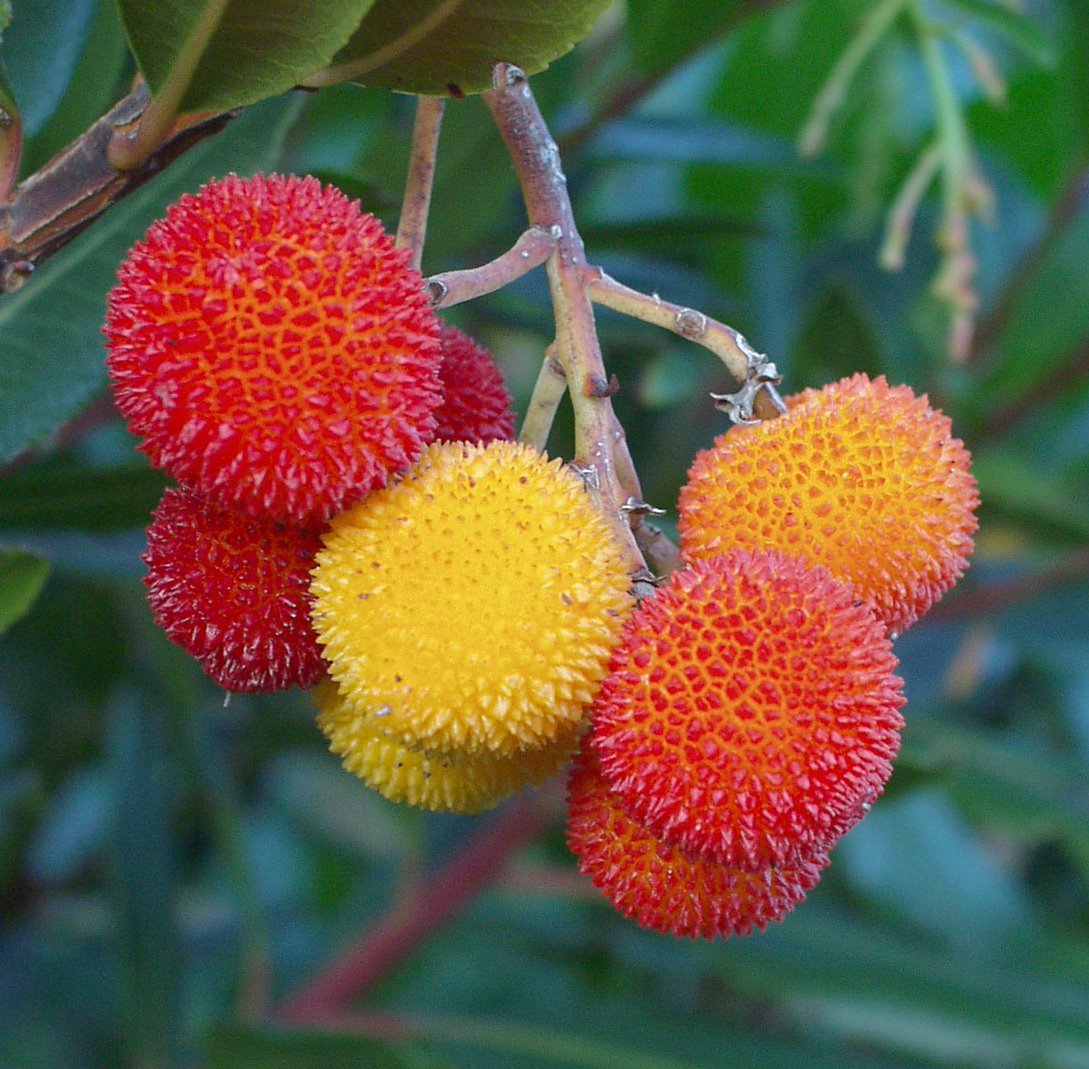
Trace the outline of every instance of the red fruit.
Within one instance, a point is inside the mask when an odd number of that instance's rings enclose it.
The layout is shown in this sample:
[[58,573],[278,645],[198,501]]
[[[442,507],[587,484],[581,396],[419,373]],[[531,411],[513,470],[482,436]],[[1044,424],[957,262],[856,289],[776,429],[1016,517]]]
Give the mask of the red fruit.
[[253,518],[213,505],[186,489],[166,489],[147,532],[147,548],[142,558],[148,569],[144,580],[155,619],[173,641],[197,659],[211,679],[231,691],[264,691],[313,685],[324,675],[324,663],[309,622],[309,573],[321,542],[318,533]]
[[500,372],[489,352],[457,328],[447,325],[441,330],[442,360],[440,372],[444,400],[436,412],[435,440],[444,441],[467,441],[483,443],[494,440],[511,440],[514,436],[514,416],[509,395]]
[[253,515],[304,523],[319,522],[387,481],[389,474],[410,464],[431,437],[438,403],[439,325],[421,289],[421,279],[373,216],[361,214],[355,201],[309,177],[270,175],[244,179],[231,175],[180,199],[130,252],[109,295],[105,327],[109,350],[107,363],[118,406],[152,462],[210,498]]
[[823,853],[757,871],[748,871],[693,854],[662,841],[626,813],[618,795],[609,790],[589,752],[584,750],[573,765],[568,780],[568,845],[579,858],[579,867],[620,911],[643,926],[681,936],[709,938],[749,933],[754,927],[762,930],[769,921],[782,919],[815,886],[829,858]]
[[656,834],[690,852],[714,856],[725,863],[756,871],[825,850],[859,818],[881,791],[899,744],[901,681],[891,673],[897,663],[883,627],[846,585],[825,571],[779,553],[739,549],[672,573],[668,583],[629,615],[592,711],[591,741],[608,784],[621,795],[626,811]]

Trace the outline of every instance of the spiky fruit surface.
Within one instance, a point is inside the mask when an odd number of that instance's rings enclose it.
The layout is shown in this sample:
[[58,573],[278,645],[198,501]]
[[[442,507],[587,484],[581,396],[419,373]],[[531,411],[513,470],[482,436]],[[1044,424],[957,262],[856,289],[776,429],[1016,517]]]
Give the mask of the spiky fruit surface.
[[118,405],[152,463],[211,498],[254,515],[305,523],[319,521],[386,481],[390,473],[411,463],[432,433],[438,403],[439,325],[421,290],[421,280],[375,218],[360,213],[357,203],[310,177],[259,175],[246,179],[233,176],[207,183],[197,194],[183,196],[130,252],[109,295],[104,329],[108,343],[107,365]]
[[857,820],[883,787],[899,744],[901,681],[892,674],[896,661],[882,625],[849,589],[826,571],[779,553],[739,549],[674,572],[655,597],[644,599],[628,619],[592,711],[590,739],[606,779],[634,818],[687,851],[716,856],[725,863],[756,870],[825,849]]
[[334,518],[313,572],[314,623],[334,680],[355,706],[384,711],[381,729],[411,745],[431,750],[509,753],[549,741],[574,727],[593,698],[630,601],[628,577],[620,551],[577,476],[523,444],[496,441],[485,445],[438,443],[431,445],[404,477]]
[[220,508],[185,489],[166,489],[147,529],[145,584],[155,620],[175,642],[197,659],[211,679],[231,691],[261,691],[312,686],[324,673],[324,664],[309,619],[309,572],[320,543],[319,534]]
[[590,752],[584,749],[572,767],[568,782],[568,843],[582,871],[622,913],[643,926],[680,936],[709,938],[749,933],[754,927],[762,930],[769,921],[782,919],[815,886],[829,858],[823,853],[753,872],[732,867],[666,843],[628,815],[618,795],[608,789]]
[[488,351],[459,329],[448,325],[441,330],[442,360],[440,372],[444,400],[436,412],[435,440],[485,442],[495,440],[511,440],[514,436],[514,416],[509,395],[499,369]]
[[978,493],[963,443],[953,436],[950,420],[905,386],[890,387],[885,380],[859,374],[816,390],[807,390],[788,399],[789,412],[780,418],[729,430],[695,460],[679,499],[681,552],[687,561],[708,557],[737,545],[781,550],[827,567],[835,576],[849,581],[891,630],[902,631],[927,610],[962,574],[973,548]]
[[330,680],[316,686],[311,695],[319,711],[318,723],[329,740],[331,750],[342,758],[343,766],[388,799],[431,810],[471,813],[488,809],[506,797],[528,785],[536,785],[555,775],[577,749],[579,729],[570,729],[544,745],[502,756],[488,753],[471,756],[420,751],[385,733],[371,710],[361,710],[351,704]]

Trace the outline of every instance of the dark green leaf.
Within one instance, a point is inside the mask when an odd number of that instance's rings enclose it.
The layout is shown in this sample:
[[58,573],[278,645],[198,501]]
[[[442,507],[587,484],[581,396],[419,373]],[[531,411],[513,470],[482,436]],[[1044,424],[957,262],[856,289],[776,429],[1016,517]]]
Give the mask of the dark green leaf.
[[492,67],[499,61],[511,62],[532,75],[568,50],[587,33],[598,15],[608,6],[609,0],[452,0],[377,0],[351,40],[335,57],[330,68],[313,80],[315,85],[347,80],[409,92],[458,96],[490,89]]
[[91,21],[96,0],[13,0],[11,24],[4,33],[0,54],[13,95],[18,103],[25,135],[31,136],[42,126],[59,104],[68,86]]
[[1030,16],[1020,14],[996,0],[944,0],[948,5],[956,8],[985,23],[1021,49],[1039,64],[1052,65],[1058,60],[1055,44]]
[[0,635],[30,609],[45,581],[49,568],[48,562],[37,556],[21,550],[0,548]]
[[984,509],[1015,522],[1026,530],[1055,539],[1082,544],[1089,540],[1089,512],[1082,501],[1072,501],[1068,490],[1040,466],[1007,451],[997,451],[976,456],[973,461],[973,471],[979,484]]
[[[639,67],[647,73],[657,73],[675,65],[725,32],[758,5],[742,0],[688,0],[683,10],[659,0],[627,0],[628,16],[625,27],[630,49]],[[692,32],[697,26],[699,33]]]
[[325,0],[319,3],[300,3],[295,0],[118,0],[130,46],[153,93],[184,88],[179,110],[227,110],[285,92],[314,71],[326,66],[359,25],[373,0]]
[[130,465],[109,469],[94,469],[80,466],[46,464],[19,470],[5,477],[2,483],[4,495],[0,503],[0,528],[17,529],[53,528],[91,530],[111,530],[146,525],[166,483],[162,473],[143,466]]
[[180,1042],[181,976],[181,949],[175,915],[175,857],[169,800],[170,772],[162,724],[145,694],[125,689],[114,697],[108,726],[107,763],[114,790],[110,873],[117,909],[116,945],[121,968],[124,1033],[130,1064],[165,1066],[173,1064]]
[[410,1069],[415,1063],[399,1053],[394,1045],[355,1035],[339,1034],[329,1031],[281,1029],[270,1026],[236,1024],[219,1027],[212,1031],[207,1044],[207,1069]]
[[233,170],[247,172],[272,165],[278,157],[283,138],[297,111],[297,101],[281,100],[250,111],[222,133],[192,149],[144,189],[112,208],[108,215],[55,256],[17,292],[0,297],[0,464],[35,444],[76,414],[106,383],[99,332],[106,292],[113,283],[119,261],[145,228],[179,193],[196,188],[211,175]]

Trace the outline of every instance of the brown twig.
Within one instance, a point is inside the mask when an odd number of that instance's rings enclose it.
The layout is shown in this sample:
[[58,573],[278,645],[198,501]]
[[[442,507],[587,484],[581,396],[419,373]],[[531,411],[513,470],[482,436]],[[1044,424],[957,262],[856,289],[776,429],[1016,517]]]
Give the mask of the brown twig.
[[426,281],[425,288],[430,294],[434,308],[446,308],[497,291],[537,267],[545,263],[552,251],[555,239],[548,233],[537,227],[529,227],[519,238],[512,248],[487,263],[475,268],[450,271],[430,276]]
[[333,1017],[399,963],[407,954],[494,880],[515,851],[538,834],[545,824],[547,808],[541,794],[528,794],[514,799],[473,835],[455,857],[434,875],[427,893],[406,904],[396,904],[382,919],[351,943],[317,973],[287,997],[276,1015],[285,1022],[319,1021]]
[[412,252],[411,267],[420,270],[437,157],[438,141],[445,104],[444,97],[418,96],[410,160],[396,238],[396,246],[409,248]]
[[15,290],[41,262],[73,239],[113,204],[128,195],[193,145],[223,128],[235,113],[181,116],[157,150],[138,169],[119,173],[110,164],[106,152],[113,136],[134,129],[149,103],[149,94],[142,83],[64,150],[18,186],[11,203],[0,208],[0,291]]
[[555,241],[546,263],[556,325],[555,355],[565,372],[575,417],[576,456],[572,466],[583,474],[587,489],[611,526],[636,581],[650,577],[626,515],[620,509],[628,495],[618,480],[613,450],[627,450],[626,442],[614,442],[610,382],[605,370],[582,269],[585,264],[584,248],[575,222],[557,148],[538,109],[524,72],[511,64],[498,64],[493,70],[493,88],[483,95],[515,166],[530,224],[550,235]]

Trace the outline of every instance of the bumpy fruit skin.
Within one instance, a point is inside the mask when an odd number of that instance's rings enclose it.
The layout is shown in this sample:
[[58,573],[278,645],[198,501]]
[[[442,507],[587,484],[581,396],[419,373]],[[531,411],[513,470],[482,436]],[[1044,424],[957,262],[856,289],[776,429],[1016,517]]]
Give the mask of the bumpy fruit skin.
[[487,444],[435,443],[402,478],[334,518],[315,566],[313,621],[333,678],[354,706],[382,711],[381,729],[413,746],[430,750],[505,753],[543,744],[574,728],[593,699],[624,616],[630,607],[629,580],[619,548],[576,475],[525,445],[498,441]]
[[166,489],[147,529],[147,546],[142,558],[148,569],[144,579],[155,620],[175,642],[197,659],[211,679],[231,691],[271,691],[295,685],[309,688],[324,675],[324,663],[309,621],[309,572],[321,541],[318,533],[253,518],[211,504],[186,489]]
[[108,344],[107,364],[118,406],[151,462],[210,498],[251,514],[303,524],[318,522],[387,480],[390,473],[408,465],[431,437],[438,403],[439,325],[422,292],[420,278],[374,217],[360,213],[357,203],[310,177],[259,175],[246,179],[231,175],[180,199],[130,252],[109,295],[104,329]]
[[621,912],[643,926],[680,936],[711,938],[718,936],[744,935],[786,915],[815,886],[829,858],[823,853],[753,872],[732,867],[666,843],[628,815],[618,795],[608,789],[589,750],[584,750],[576,759],[568,779],[568,845],[579,860],[580,869]]
[[576,750],[580,734],[577,726],[544,745],[506,755],[483,754],[471,756],[423,751],[409,747],[384,732],[372,710],[359,710],[339,692],[335,684],[326,679],[310,692],[319,711],[318,724],[329,740],[331,750],[340,756],[344,767],[388,799],[429,810],[468,813],[482,812],[525,786],[540,784],[555,775]]
[[905,386],[890,387],[885,380],[859,374],[816,390],[808,390],[787,399],[788,414],[752,427],[731,428],[695,459],[679,500],[682,556],[689,561],[708,557],[736,545],[782,550],[828,568],[835,575],[850,582],[892,631],[902,631],[924,613],[962,575],[972,550],[979,496],[964,444],[953,436],[950,420]]
[[607,783],[620,794],[628,813],[656,834],[690,852],[713,856],[728,865],[757,870],[825,850],[859,818],[883,787],[899,744],[901,681],[891,673],[897,663],[882,625],[849,589],[826,571],[779,553],[739,549],[674,572],[656,596],[644,599],[627,620],[592,712],[590,740]]
[[510,394],[507,390],[500,371],[489,352],[458,328],[447,325],[441,330],[442,360],[440,370],[443,400],[436,413],[435,440],[485,442],[496,440],[511,440],[514,436],[514,416]]

